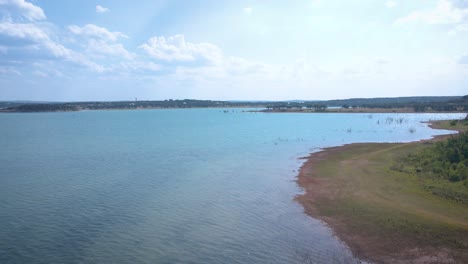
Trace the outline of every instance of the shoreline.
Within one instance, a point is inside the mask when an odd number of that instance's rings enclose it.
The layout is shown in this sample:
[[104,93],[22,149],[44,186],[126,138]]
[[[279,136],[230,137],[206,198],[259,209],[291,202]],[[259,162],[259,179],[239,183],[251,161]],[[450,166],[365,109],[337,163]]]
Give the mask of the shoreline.
[[281,113],[314,114],[450,114],[465,113],[465,111],[425,111],[419,112],[407,109],[403,110],[390,108],[391,109],[371,108],[349,109],[330,109],[322,111],[296,110],[267,110],[259,106],[217,106],[199,107],[195,106],[193,107],[147,107],[125,108],[81,108],[65,110],[28,111],[21,111],[14,109],[5,109],[7,108],[0,109],[0,113],[57,113],[72,112],[95,111],[111,111],[134,110],[167,110],[190,109],[261,109],[259,110],[243,110],[243,112],[250,113],[281,114]]
[[[381,166],[382,153],[390,153],[429,144],[452,136],[455,134],[443,134],[428,139],[405,143],[354,143],[338,146],[325,148],[306,157],[300,158],[306,160],[302,165],[296,179],[297,184],[302,188],[303,194],[297,195],[294,199],[302,205],[306,214],[319,220],[326,224],[337,238],[346,244],[356,258],[377,263],[462,263],[467,260],[468,254],[460,252],[449,247],[439,247],[406,233],[399,233],[397,227],[380,227],[379,217],[372,210],[388,217],[385,221],[393,221],[398,225],[402,218],[391,219],[395,213],[404,215],[413,213],[405,211],[399,208],[404,205],[413,210],[419,210],[415,206],[404,201],[393,200],[379,192],[377,188],[386,188],[385,183],[374,183],[368,184],[369,179],[387,169]],[[468,236],[468,222],[454,218],[450,224],[462,229]],[[432,129],[442,129],[460,131],[460,129],[450,129],[440,126],[442,121],[427,122]],[[441,221],[446,221],[443,214],[432,213],[431,217]],[[378,207],[382,204],[389,207],[387,211]],[[347,178],[352,178],[352,182],[347,182]],[[371,179],[370,182],[379,180]],[[339,174],[350,174],[345,176]]]
[[[132,111],[153,110],[171,110],[194,109],[250,109],[256,107],[244,106],[239,106],[221,107],[223,106],[218,107],[212,106],[214,107],[152,107],[130,108],[112,108],[92,109],[86,108],[75,110],[68,110],[46,111],[12,111],[0,109],[0,114],[3,113],[9,114],[10,113],[62,113],[71,112],[71,113],[91,111],[124,111],[128,110]],[[256,112],[254,111],[249,111],[241,110],[244,112]]]

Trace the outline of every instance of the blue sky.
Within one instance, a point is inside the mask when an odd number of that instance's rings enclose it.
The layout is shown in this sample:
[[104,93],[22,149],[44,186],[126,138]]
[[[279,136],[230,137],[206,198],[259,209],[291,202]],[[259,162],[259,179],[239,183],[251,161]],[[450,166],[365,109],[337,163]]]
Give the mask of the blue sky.
[[379,0],[235,1],[118,1],[106,0],[92,1],[0,0],[0,100],[42,100],[65,101],[100,100],[147,100],[192,98],[197,99],[240,100],[332,99],[336,98],[445,95],[468,95],[468,0]]

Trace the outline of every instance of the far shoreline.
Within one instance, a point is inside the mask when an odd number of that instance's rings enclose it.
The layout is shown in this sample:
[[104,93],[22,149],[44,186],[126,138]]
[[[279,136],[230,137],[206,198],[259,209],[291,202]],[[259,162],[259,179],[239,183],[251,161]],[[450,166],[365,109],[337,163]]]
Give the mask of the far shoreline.
[[351,113],[354,114],[386,114],[384,113],[393,114],[419,114],[430,113],[434,114],[441,113],[467,113],[463,110],[459,111],[430,111],[432,110],[424,111],[416,111],[412,109],[388,108],[383,109],[379,108],[369,108],[347,109],[343,109],[329,109],[318,111],[313,111],[303,109],[303,110],[299,109],[285,110],[267,110],[269,109],[256,110],[250,111],[253,112],[279,114],[283,113],[312,114],[342,113],[345,114]]
[[14,113],[57,113],[74,112],[97,111],[124,111],[129,110],[129,111],[152,110],[171,110],[194,109],[249,109],[256,108],[261,110],[248,110],[242,112],[249,113],[282,114],[457,114],[466,113],[466,111],[422,111],[422,112],[411,110],[404,110],[404,111],[392,109],[375,109],[369,108],[357,110],[342,110],[308,111],[268,111],[262,107],[246,106],[211,106],[209,107],[152,107],[130,108],[112,108],[90,109],[86,108],[74,110],[64,110],[42,111],[21,111],[4,109],[0,109],[0,114],[5,113],[5,114]]
[[[0,109],[0,114],[5,113],[5,114],[14,113],[63,113],[68,112],[73,113],[91,111],[124,111],[128,110],[131,111],[154,110],[171,110],[204,109],[249,109],[257,107],[241,106],[236,106],[224,107],[220,106],[220,107],[211,106],[209,107],[157,107],[135,108],[113,108],[91,109],[68,110],[41,111],[12,111],[8,110]],[[254,111],[243,111],[246,112],[256,112]],[[454,113],[456,112],[451,112]]]

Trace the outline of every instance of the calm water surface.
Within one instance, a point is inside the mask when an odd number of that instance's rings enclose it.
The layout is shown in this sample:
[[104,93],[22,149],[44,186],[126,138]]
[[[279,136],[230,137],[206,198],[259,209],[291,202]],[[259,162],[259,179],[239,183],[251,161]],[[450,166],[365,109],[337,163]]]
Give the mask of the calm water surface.
[[381,142],[412,141],[448,132],[432,130],[419,121],[465,117],[459,114],[280,114],[244,113],[237,108],[226,113],[219,109],[190,109],[184,110],[107,111],[91,111],[60,113],[0,114],[0,263],[307,263],[311,260],[320,263],[355,262],[346,247],[333,237],[332,232],[318,221],[303,214],[303,208],[292,199],[301,191],[294,181],[301,162],[298,158],[323,147],[355,142]]

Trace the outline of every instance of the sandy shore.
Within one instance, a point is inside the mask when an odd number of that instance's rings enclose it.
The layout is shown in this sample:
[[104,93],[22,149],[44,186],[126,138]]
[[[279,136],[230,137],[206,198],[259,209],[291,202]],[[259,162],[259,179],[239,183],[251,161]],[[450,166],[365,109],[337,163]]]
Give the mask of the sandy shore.
[[[355,256],[364,260],[377,263],[468,263],[468,208],[432,196],[414,188],[408,188],[400,182],[408,181],[400,176],[394,176],[388,168],[391,157],[417,149],[422,145],[451,136],[443,135],[430,140],[410,143],[360,143],[328,148],[316,153],[311,154],[301,168],[296,182],[304,189],[304,193],[295,198],[304,208],[305,213],[326,223],[338,238],[347,244]],[[445,243],[447,236],[450,241],[452,232],[457,243]],[[441,128],[439,124],[430,124],[434,128]],[[444,207],[449,207],[448,213],[444,212]],[[408,186],[413,186],[414,182],[407,182]]]

